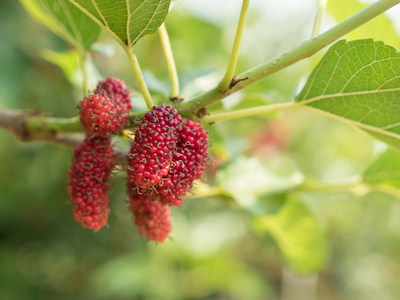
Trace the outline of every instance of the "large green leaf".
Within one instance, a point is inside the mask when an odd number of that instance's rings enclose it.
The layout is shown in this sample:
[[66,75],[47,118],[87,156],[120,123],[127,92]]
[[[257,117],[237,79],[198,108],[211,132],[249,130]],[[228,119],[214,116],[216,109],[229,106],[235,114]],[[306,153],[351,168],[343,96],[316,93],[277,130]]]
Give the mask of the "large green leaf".
[[346,122],[358,128],[391,145],[400,149],[400,55],[394,48],[372,40],[358,40],[349,42],[339,41],[331,47],[313,71],[302,91],[296,99],[297,102],[336,119]]
[[163,22],[169,10],[170,0],[121,0],[117,1],[95,0],[68,0],[81,10],[111,34],[121,45],[132,46],[136,43],[138,39],[147,34],[154,32]]
[[89,49],[91,44],[97,40],[101,29],[89,18],[67,0],[20,0],[22,4],[28,12],[34,19],[48,27],[51,30],[60,37],[80,51],[84,49]]
[[261,225],[272,235],[282,252],[288,265],[294,270],[300,273],[312,273],[320,270],[325,264],[327,257],[327,252],[326,233],[322,226],[305,204],[296,199],[291,199],[286,202],[282,208],[277,214],[261,218]]

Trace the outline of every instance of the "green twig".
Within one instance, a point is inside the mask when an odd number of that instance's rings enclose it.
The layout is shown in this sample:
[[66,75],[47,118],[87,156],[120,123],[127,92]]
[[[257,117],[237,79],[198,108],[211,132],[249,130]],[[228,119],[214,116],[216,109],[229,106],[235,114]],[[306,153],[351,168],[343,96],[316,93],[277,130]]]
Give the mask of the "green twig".
[[222,89],[218,86],[180,105],[179,110],[183,113],[195,113],[205,107],[213,104],[232,94],[289,66],[300,60],[310,57],[318,51],[360,26],[384,12],[390,8],[400,3],[400,0],[381,0],[373,4],[327,31],[313,39],[304,42],[291,51],[280,56],[274,58],[238,75],[239,78],[243,78],[248,77],[248,79],[239,82],[227,91]]
[[146,84],[142,73],[136,56],[133,51],[132,47],[125,45],[123,47],[127,54],[134,72],[137,83],[146,103],[149,110],[151,110],[154,105],[150,94]]
[[205,117],[201,118],[201,123],[213,123],[213,122],[229,120],[246,117],[263,114],[275,112],[302,108],[301,104],[293,102],[289,102],[287,103],[283,103],[275,104],[260,106],[244,109],[233,111],[213,114]]
[[69,118],[53,118],[41,113],[40,111],[30,111],[12,110],[4,108],[0,108],[0,127],[12,132],[18,137],[23,140],[28,140],[35,138],[53,137],[59,134],[66,133],[74,133],[81,132],[81,127],[79,117]]
[[67,118],[54,118],[42,115],[33,116],[26,118],[26,128],[27,132],[31,137],[38,136],[50,136],[62,133],[72,133],[81,132],[81,126],[80,122],[79,117]]
[[319,35],[321,30],[321,26],[322,20],[326,10],[327,2],[329,0],[319,0],[317,12],[314,22],[311,38],[314,38]]
[[171,85],[171,90],[169,96],[170,99],[179,99],[179,81],[175,63],[172,50],[165,23],[164,23],[158,28],[158,32],[164,54],[165,59],[167,66],[169,77]]
[[230,88],[232,80],[233,80],[238,58],[240,46],[242,38],[248,11],[250,2],[250,0],[243,0],[241,11],[235,38],[228,67],[224,76],[219,84],[219,89],[226,90]]

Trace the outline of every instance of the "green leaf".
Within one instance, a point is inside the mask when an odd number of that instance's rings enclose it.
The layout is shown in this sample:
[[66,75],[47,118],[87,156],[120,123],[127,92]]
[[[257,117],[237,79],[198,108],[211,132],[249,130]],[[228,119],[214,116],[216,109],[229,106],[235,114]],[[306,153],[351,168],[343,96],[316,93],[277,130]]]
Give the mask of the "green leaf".
[[81,10],[112,35],[121,45],[131,47],[143,36],[147,34],[152,33],[162,24],[169,10],[170,0],[135,0],[113,1],[87,0],[68,0]]
[[365,183],[372,184],[385,184],[400,188],[400,154],[392,149],[388,149],[378,157],[363,174],[363,179]]
[[[79,64],[79,53],[75,50],[70,50],[63,52],[57,52],[46,49],[42,50],[42,57],[60,68],[71,85],[77,88],[82,89],[84,82],[83,81],[84,74],[82,74],[82,69]],[[99,73],[90,57],[87,57],[84,63],[85,63],[86,74],[88,81],[87,83],[89,88],[94,90],[98,82],[101,78]]]
[[68,43],[72,45],[81,52],[85,49],[88,50],[92,44],[98,39],[100,32],[100,28],[89,18],[67,0],[20,0],[22,4],[31,16],[37,21],[48,27],[51,30],[57,35]]
[[278,214],[260,218],[261,226],[268,230],[278,245],[284,256],[287,263],[290,268],[299,273],[307,274],[319,271],[324,267],[327,257],[327,251],[326,234],[324,229],[306,205],[297,199],[288,199]]
[[267,214],[276,211],[284,201],[282,197],[287,191],[302,183],[304,179],[303,175],[296,169],[291,166],[282,166],[281,172],[285,174],[278,175],[269,169],[257,158],[248,158],[244,156],[239,156],[229,163],[225,168],[219,169],[216,175],[216,181],[218,186],[227,191],[241,207],[254,214]]
[[[351,40],[368,38],[377,39],[393,46],[398,49],[400,48],[400,40],[391,20],[387,16],[386,14],[382,14],[347,34],[346,37]],[[333,1],[328,1],[327,6],[328,12],[334,17],[337,22],[341,22],[357,13],[370,5],[356,0],[337,0]]]
[[400,55],[394,48],[372,40],[359,40],[347,42],[342,40],[333,45],[328,51],[310,75],[304,88],[296,99],[297,102],[326,115],[352,125],[391,145],[400,149]]

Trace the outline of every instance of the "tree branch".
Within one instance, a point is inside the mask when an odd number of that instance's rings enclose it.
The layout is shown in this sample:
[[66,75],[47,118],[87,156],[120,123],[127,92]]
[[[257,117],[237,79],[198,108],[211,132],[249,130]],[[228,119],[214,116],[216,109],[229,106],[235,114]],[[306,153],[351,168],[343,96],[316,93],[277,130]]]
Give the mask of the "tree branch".
[[[3,128],[13,133],[15,137],[23,141],[43,141],[52,143],[66,147],[74,148],[81,144],[85,137],[83,134],[79,133],[81,131],[80,126],[79,117],[71,118],[51,118],[42,114],[39,110],[33,111],[25,111],[13,110],[2,108],[0,111],[0,128]],[[130,150],[120,145],[115,146],[113,146],[116,156],[116,160],[118,164],[124,167],[126,166],[126,153]]]

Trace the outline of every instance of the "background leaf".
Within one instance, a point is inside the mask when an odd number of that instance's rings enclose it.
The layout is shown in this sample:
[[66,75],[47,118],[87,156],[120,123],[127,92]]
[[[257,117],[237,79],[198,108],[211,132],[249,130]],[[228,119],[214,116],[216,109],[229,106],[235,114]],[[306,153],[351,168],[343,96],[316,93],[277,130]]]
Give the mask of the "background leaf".
[[302,183],[304,179],[303,176],[297,169],[289,168],[285,170],[286,176],[278,175],[273,172],[264,165],[261,160],[255,157],[249,158],[245,156],[239,156],[227,164],[225,168],[218,171],[216,177],[216,181],[219,186],[229,192],[235,201],[242,207],[254,214],[267,214],[276,211],[285,200],[283,196],[287,191]]
[[88,17],[73,5],[66,0],[21,0],[22,4],[31,16],[37,21],[46,26],[65,41],[73,46],[80,51],[84,49],[88,50],[91,44],[95,42],[98,38],[100,33],[100,28]]
[[114,1],[84,0],[68,0],[85,13],[111,34],[121,45],[132,46],[136,43],[138,39],[147,34],[154,32],[163,22],[169,10],[170,0],[136,0]]
[[310,75],[305,86],[296,101],[336,119],[346,122],[370,134],[379,139],[400,149],[400,55],[394,48],[372,40],[357,40],[348,42],[344,41],[339,41],[331,47]]
[[[83,87],[83,77],[82,70],[79,65],[79,53],[75,50],[70,50],[63,52],[57,52],[46,49],[44,49],[41,54],[44,59],[52,63],[60,68],[64,74],[66,78],[71,84],[73,86],[80,89]],[[89,56],[87,56],[84,63],[86,64],[86,73],[88,81],[88,86],[92,89],[96,88],[97,83],[101,78],[100,74],[92,60]]]
[[261,218],[261,224],[268,230],[275,240],[282,252],[288,265],[294,270],[300,273],[312,273],[320,270],[325,264],[327,257],[327,247],[325,234],[324,230],[315,217],[305,204],[296,199],[289,199],[277,214]]
[[400,188],[400,154],[392,149],[388,149],[380,155],[364,173],[363,176],[364,182],[374,184],[386,184],[391,185],[395,187]]
[[[391,21],[386,14],[382,14],[346,35],[347,38],[352,40],[369,38],[378,39],[399,49],[400,45],[400,39]],[[355,14],[368,6],[366,3],[361,3],[357,0],[337,0],[333,1],[328,1],[327,6],[328,12],[334,17],[337,22],[341,22]]]

